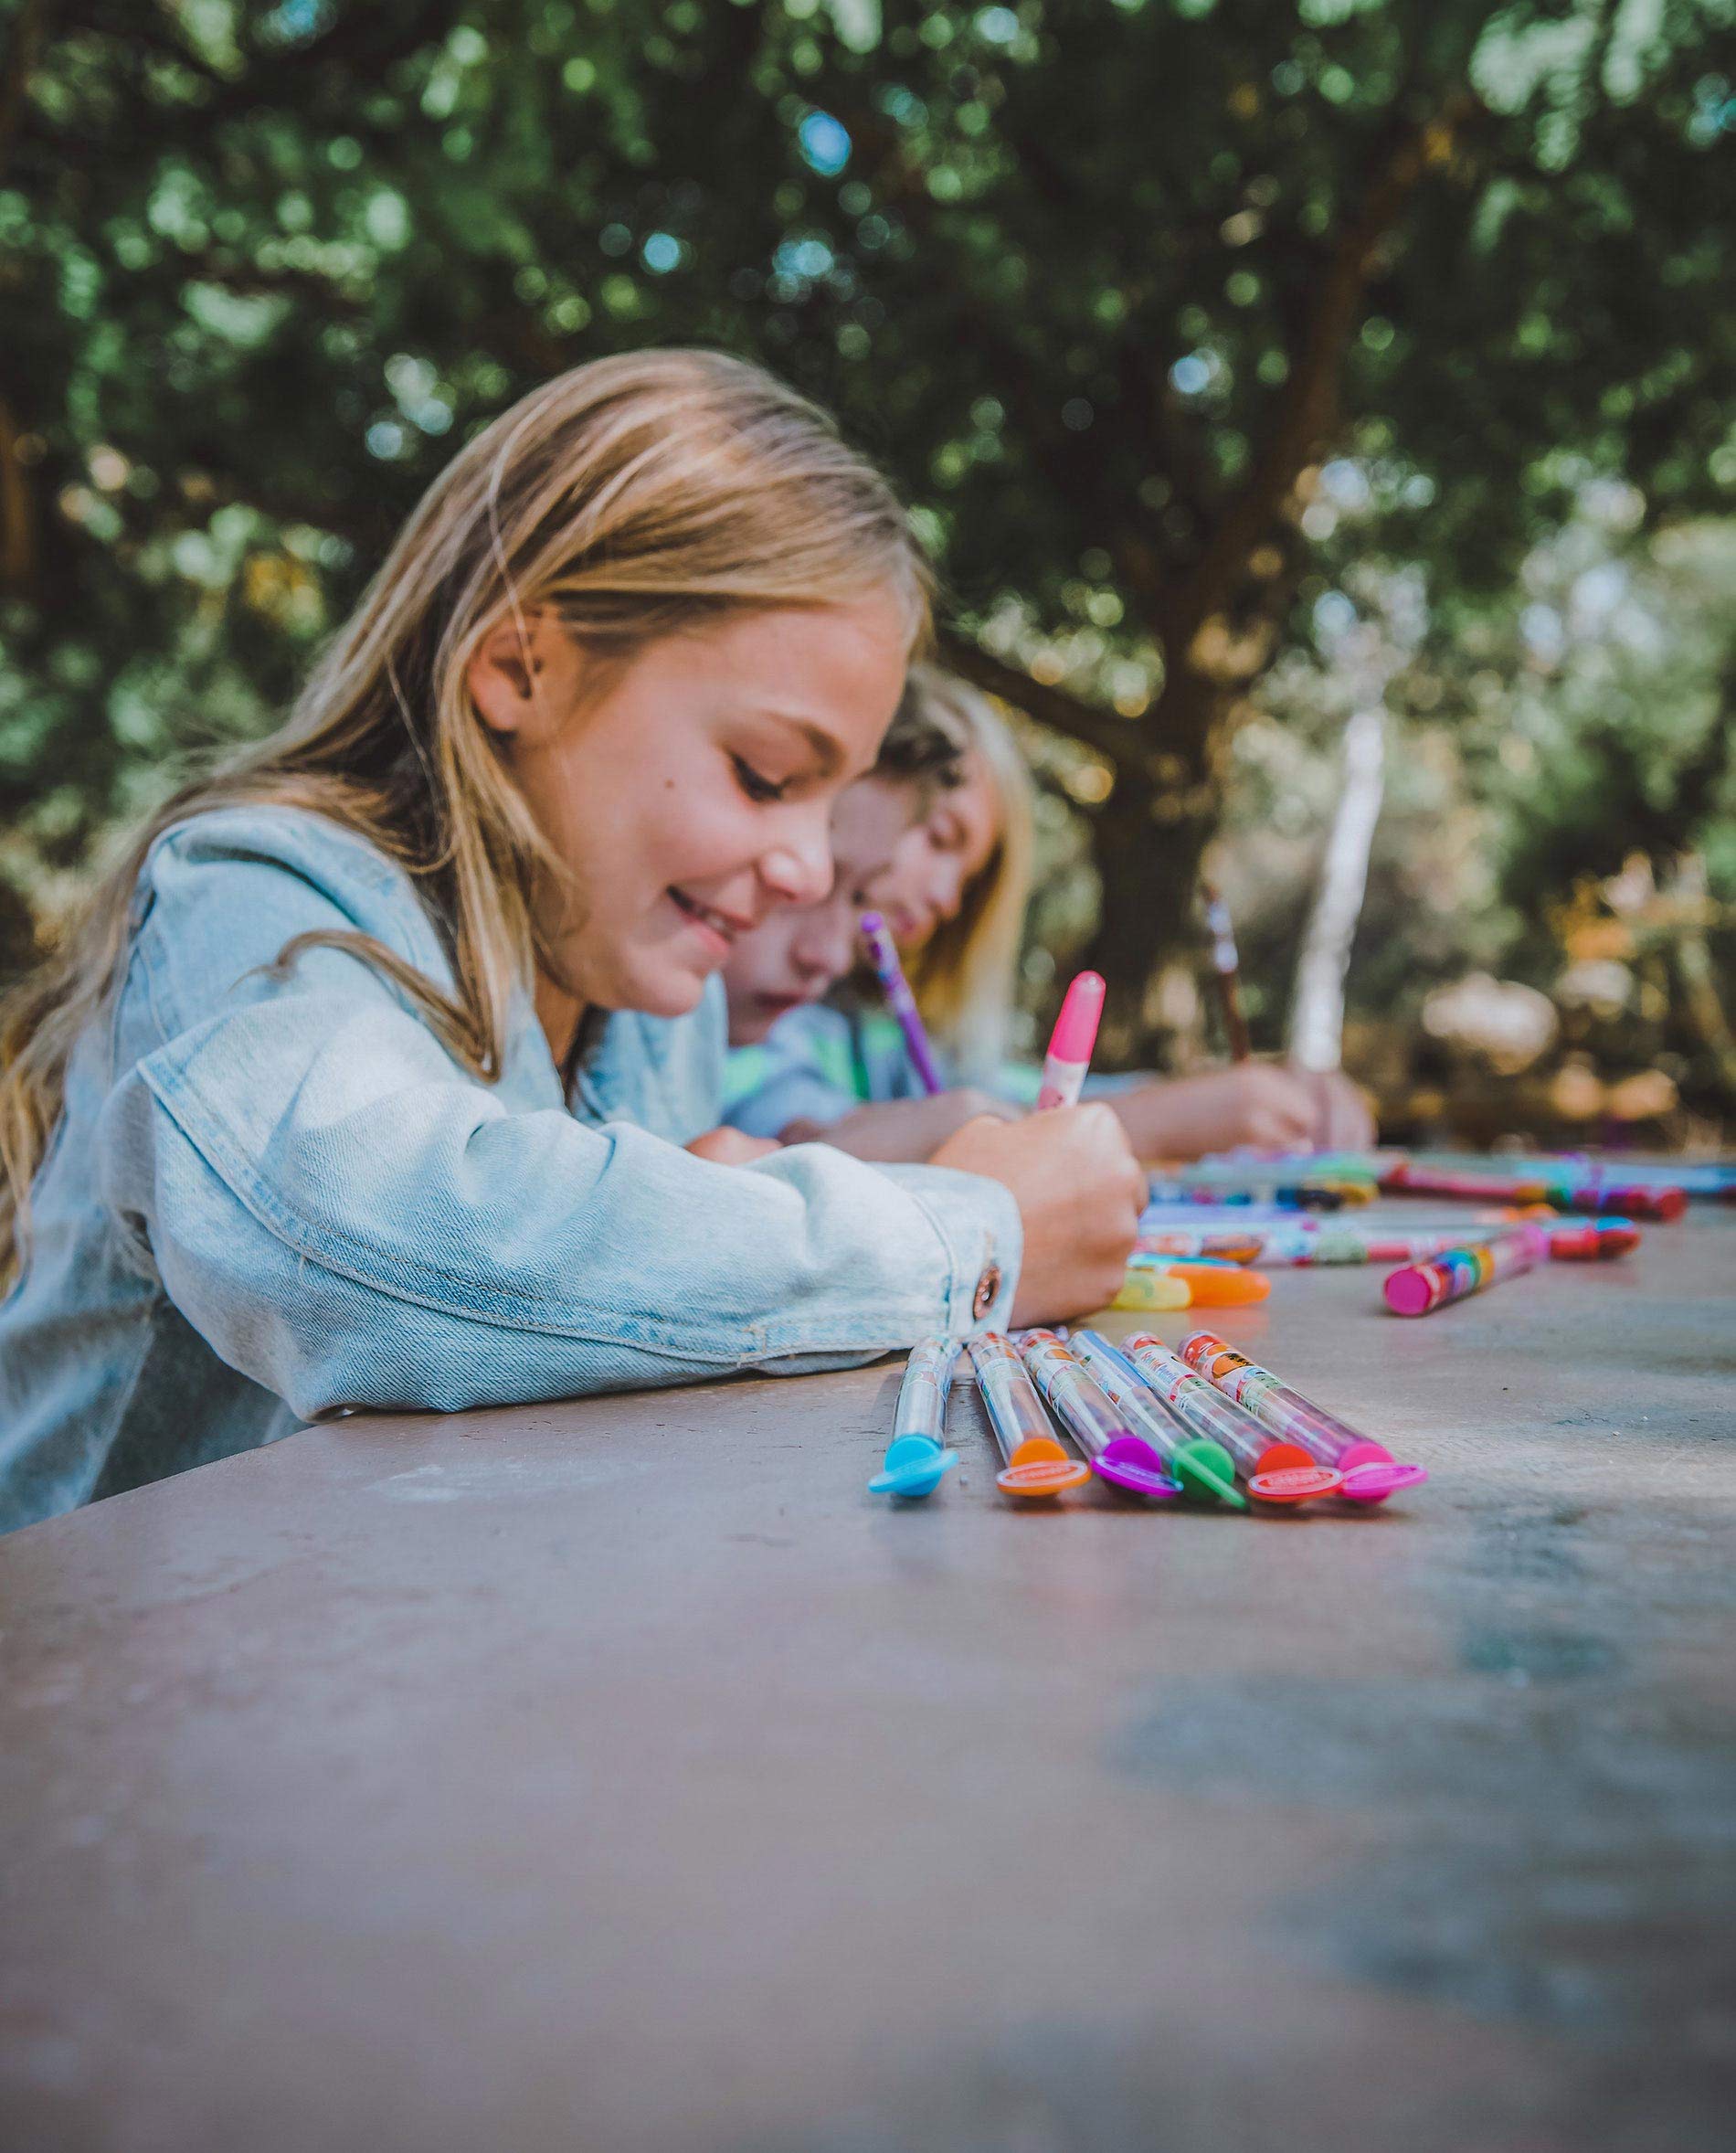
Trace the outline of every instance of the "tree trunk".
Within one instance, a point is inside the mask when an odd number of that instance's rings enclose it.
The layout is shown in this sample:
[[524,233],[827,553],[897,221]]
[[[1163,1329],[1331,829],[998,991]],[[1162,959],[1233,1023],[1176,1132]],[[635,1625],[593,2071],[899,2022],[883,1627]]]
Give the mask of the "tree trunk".
[[1101,917],[1085,960],[1110,982],[1100,1037],[1100,1061],[1106,1068],[1149,1067],[1162,1061],[1162,1042],[1153,1001],[1162,964],[1195,939],[1193,915],[1201,857],[1214,831],[1220,803],[1216,768],[1221,721],[1230,698],[1213,683],[1193,671],[1178,669],[1142,724],[1150,748],[1122,762],[1112,798],[1095,822],[1096,853],[1102,881]]
[[1151,996],[1161,966],[1185,937],[1201,854],[1212,832],[1207,816],[1185,822],[1158,822],[1151,811],[1161,799],[1130,773],[1118,784],[1115,800],[1098,820],[1096,854],[1102,886],[1101,917],[1085,960],[1103,974],[1109,984],[1096,1058],[1104,1068],[1149,1067],[1162,1055]]
[[1291,1034],[1291,1057],[1304,1068],[1330,1071],[1340,1066],[1347,971],[1364,896],[1372,840],[1384,793],[1384,718],[1379,706],[1359,709],[1347,722],[1343,745],[1343,783],[1324,858],[1317,898],[1299,960]]

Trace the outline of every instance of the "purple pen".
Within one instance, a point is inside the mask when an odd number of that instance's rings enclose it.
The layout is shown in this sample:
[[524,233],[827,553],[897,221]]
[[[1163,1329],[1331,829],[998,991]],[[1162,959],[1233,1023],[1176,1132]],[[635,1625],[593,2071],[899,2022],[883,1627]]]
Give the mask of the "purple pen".
[[1144,1437],[1135,1432],[1087,1369],[1052,1330],[1037,1329],[1021,1332],[1017,1342],[1023,1362],[1055,1416],[1101,1480],[1123,1490],[1154,1499],[1169,1499],[1183,1491],[1166,1469],[1163,1458]]
[[926,1091],[932,1097],[945,1088],[934,1061],[927,1037],[891,936],[881,915],[874,911],[862,914],[860,925],[869,955],[888,1002],[902,1029],[914,1065]]

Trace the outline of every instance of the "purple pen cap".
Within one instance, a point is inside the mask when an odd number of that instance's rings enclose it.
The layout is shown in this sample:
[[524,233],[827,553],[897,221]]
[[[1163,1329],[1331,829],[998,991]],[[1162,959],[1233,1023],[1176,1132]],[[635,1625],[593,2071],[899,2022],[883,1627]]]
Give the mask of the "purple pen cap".
[[1420,1485],[1428,1479],[1427,1469],[1419,1465],[1397,1461],[1381,1444],[1366,1438],[1350,1446],[1339,1458],[1336,1464],[1344,1476],[1340,1500],[1366,1504],[1374,1504],[1404,1489]]
[[1117,1489],[1153,1500],[1167,1500],[1181,1493],[1179,1484],[1168,1475],[1157,1450],[1141,1437],[1128,1433],[1112,1437],[1092,1461],[1092,1469],[1098,1477]]

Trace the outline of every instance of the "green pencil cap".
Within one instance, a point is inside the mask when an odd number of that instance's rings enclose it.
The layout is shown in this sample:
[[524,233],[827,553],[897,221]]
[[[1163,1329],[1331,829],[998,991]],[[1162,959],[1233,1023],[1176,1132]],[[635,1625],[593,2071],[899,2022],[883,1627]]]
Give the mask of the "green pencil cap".
[[1249,1507],[1247,1500],[1236,1488],[1233,1460],[1225,1448],[1211,1439],[1192,1438],[1177,1447],[1170,1470],[1185,1494],[1192,1499],[1217,1501],[1233,1509],[1245,1511]]

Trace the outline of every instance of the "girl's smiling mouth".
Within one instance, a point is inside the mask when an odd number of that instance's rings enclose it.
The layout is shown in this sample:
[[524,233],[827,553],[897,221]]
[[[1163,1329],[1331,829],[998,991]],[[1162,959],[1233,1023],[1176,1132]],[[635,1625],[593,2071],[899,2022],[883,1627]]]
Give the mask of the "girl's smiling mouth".
[[727,914],[701,903],[672,885],[665,892],[681,912],[716,944],[720,956],[728,956],[737,936],[749,930],[757,924],[755,920]]

